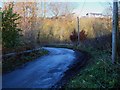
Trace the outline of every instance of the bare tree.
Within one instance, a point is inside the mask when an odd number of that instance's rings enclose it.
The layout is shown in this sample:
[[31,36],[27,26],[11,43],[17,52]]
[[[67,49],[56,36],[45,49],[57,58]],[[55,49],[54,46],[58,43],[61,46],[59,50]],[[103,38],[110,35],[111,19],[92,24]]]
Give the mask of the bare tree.
[[56,18],[61,12],[62,11],[60,7],[61,7],[61,3],[51,2],[53,3],[50,3],[49,7],[50,5],[50,9],[52,13]]
[[74,8],[72,7],[72,3],[68,2],[64,2],[64,4],[62,8],[63,11],[62,14],[67,16],[68,15],[72,13],[73,13]]
[[61,15],[68,15],[72,13],[73,9],[71,5],[71,3],[66,2],[68,3],[64,2],[51,2],[49,5],[50,10],[53,16],[57,17]]

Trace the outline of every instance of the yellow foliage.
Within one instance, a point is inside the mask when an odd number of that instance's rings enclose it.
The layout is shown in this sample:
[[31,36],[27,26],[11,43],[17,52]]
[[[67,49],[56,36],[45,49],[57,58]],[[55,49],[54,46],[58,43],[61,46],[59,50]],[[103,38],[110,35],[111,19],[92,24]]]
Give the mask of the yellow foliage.
[[[71,33],[71,31],[72,33],[75,28],[77,32],[77,23],[76,18],[74,18],[71,20],[68,19],[70,18],[66,19],[54,19],[46,18],[48,19],[44,19],[39,29],[40,33],[40,41],[43,41],[43,36],[45,41],[50,42],[70,42],[70,38],[69,38]],[[80,21],[80,30],[84,30],[86,33],[88,38],[93,38],[101,36],[105,34],[109,34],[111,31],[111,29],[110,31],[111,27],[109,27],[111,23],[111,20],[104,18],[103,19],[99,18],[81,18]],[[46,40],[45,39],[46,36]]]

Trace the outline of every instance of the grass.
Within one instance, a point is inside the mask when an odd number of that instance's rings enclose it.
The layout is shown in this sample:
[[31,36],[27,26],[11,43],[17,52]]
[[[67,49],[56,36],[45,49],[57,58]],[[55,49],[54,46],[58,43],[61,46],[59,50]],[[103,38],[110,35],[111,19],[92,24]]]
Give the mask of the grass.
[[110,50],[106,50],[102,51],[100,50],[96,50],[92,48],[83,48],[77,47],[77,49],[83,50],[88,52],[92,55],[91,59],[87,62],[87,65],[83,68],[81,70],[75,77],[71,78],[71,80],[67,83],[66,88],[66,89],[71,88],[117,88],[119,87],[120,89],[120,66],[117,64],[112,64],[111,61],[111,55]]
[[47,51],[43,49],[39,49],[41,50],[36,50],[32,52],[20,54],[15,56],[11,56],[6,58],[3,58],[2,63],[2,72],[5,73],[10,72],[16,69],[17,68],[18,68],[25,65],[26,63],[34,60],[37,58],[42,56],[48,54],[48,51]]

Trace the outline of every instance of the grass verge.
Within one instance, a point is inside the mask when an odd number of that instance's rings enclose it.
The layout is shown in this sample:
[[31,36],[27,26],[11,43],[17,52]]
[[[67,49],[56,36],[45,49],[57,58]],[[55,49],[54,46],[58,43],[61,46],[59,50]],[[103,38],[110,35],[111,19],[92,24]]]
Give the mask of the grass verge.
[[86,48],[76,47],[77,49],[86,51],[86,52],[90,53],[92,57],[91,58],[87,63],[85,67],[81,69],[79,73],[69,81],[65,87],[67,88],[65,89],[70,88],[120,88],[120,67],[118,63],[116,64],[112,64],[111,61],[111,54],[110,50],[97,50],[93,48],[88,48],[90,47]]
[[35,50],[31,52],[25,53],[20,54],[7,57],[3,58],[1,59],[3,59],[2,62],[2,72],[5,73],[10,72],[16,69],[17,68],[18,68],[25,65],[26,63],[34,60],[39,57],[40,57],[49,53],[49,52],[43,49],[39,49],[41,50]]

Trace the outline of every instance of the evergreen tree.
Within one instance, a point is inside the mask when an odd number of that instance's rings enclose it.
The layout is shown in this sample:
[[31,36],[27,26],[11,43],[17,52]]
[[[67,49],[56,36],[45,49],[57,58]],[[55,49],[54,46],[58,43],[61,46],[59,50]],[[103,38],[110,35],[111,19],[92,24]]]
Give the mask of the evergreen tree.
[[13,10],[13,3],[12,3],[10,4],[9,4],[8,8],[4,8],[6,9],[2,12],[2,38],[3,40],[2,41],[3,47],[12,48],[13,47],[17,47],[15,46],[19,45],[20,39],[19,41],[20,35],[21,28],[20,30],[17,26],[19,23],[17,23],[17,19],[18,21],[21,17],[20,18],[19,14],[14,13]]

